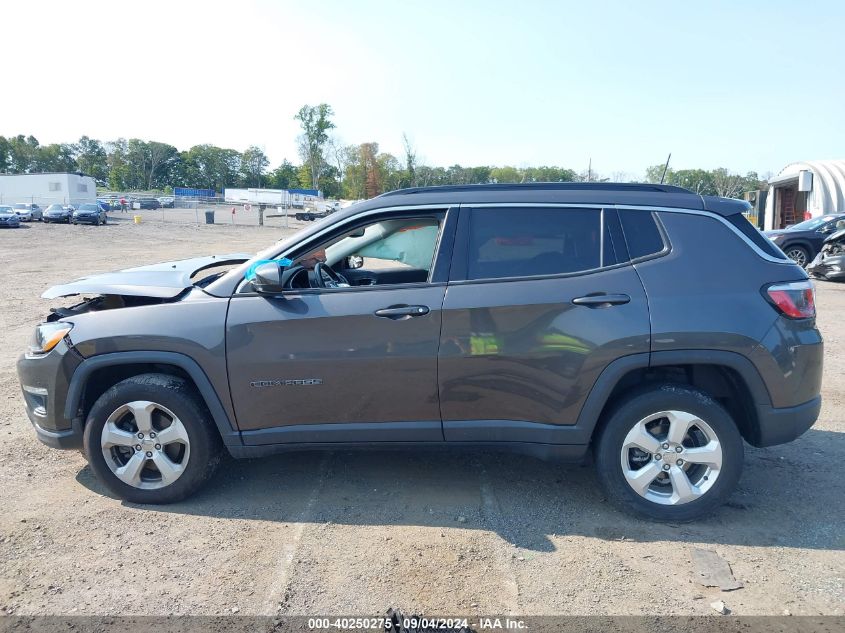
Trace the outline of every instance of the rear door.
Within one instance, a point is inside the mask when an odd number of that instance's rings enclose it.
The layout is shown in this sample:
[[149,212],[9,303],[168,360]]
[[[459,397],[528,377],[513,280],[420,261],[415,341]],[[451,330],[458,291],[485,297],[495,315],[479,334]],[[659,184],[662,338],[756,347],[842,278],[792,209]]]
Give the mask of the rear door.
[[618,357],[648,352],[650,331],[647,300],[637,273],[629,262],[617,212],[613,209],[559,206],[479,206],[461,209],[448,289],[444,300],[438,376],[444,435],[448,441],[513,441],[567,443],[585,399],[602,370]]

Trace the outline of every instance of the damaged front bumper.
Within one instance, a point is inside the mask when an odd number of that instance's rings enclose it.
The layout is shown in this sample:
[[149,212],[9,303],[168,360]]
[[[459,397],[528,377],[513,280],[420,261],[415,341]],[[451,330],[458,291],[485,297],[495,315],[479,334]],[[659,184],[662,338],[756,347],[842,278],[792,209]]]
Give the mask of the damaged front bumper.
[[845,281],[845,255],[834,255],[830,256],[823,253],[819,253],[812,263],[807,266],[807,272],[812,276],[828,280],[837,281]]

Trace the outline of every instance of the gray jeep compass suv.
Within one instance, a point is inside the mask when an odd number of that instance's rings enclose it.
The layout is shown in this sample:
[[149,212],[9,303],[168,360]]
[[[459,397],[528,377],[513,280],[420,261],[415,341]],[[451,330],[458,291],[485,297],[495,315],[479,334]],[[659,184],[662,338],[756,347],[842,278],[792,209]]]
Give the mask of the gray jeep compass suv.
[[745,220],[745,202],[696,195],[683,189],[663,185],[558,183],[420,188],[392,192],[339,211],[255,256],[229,255],[147,266],[85,278],[45,291],[44,298],[86,295],[80,303],[55,310],[37,329],[17,368],[28,413],[40,441],[57,448],[82,448],[93,470],[116,495],[137,503],[167,503],[185,498],[210,478],[225,451],[236,457],[253,457],[290,450],[371,447],[505,449],[543,458],[580,461],[592,455],[607,496],[619,506],[649,518],[676,521],[692,520],[726,501],[741,475],[744,442],[760,447],[791,441],[808,429],[819,415],[823,344],[815,323],[814,289],[804,272]]

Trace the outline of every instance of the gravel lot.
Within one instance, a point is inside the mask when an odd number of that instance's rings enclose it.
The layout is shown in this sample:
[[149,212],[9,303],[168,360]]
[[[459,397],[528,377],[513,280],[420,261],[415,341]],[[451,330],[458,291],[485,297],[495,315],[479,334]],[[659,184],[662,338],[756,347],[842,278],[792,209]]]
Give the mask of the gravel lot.
[[[14,368],[15,359],[51,303],[38,298],[46,287],[86,274],[183,257],[260,249],[281,236],[282,228],[157,223],[153,211],[141,225],[132,225],[129,214],[104,227],[26,225],[20,230],[0,231],[0,258],[5,275],[0,294],[0,556],[0,612],[23,614],[284,614],[383,614],[388,607],[439,614],[709,614],[712,601],[722,599],[734,614],[845,614],[845,497],[841,480],[845,455],[845,340],[839,320],[845,312],[845,285],[818,283],[819,323],[827,343],[824,407],[818,425],[793,444],[769,449],[747,449],[746,468],[737,494],[717,515],[694,525],[657,525],[633,519],[607,506],[590,467],[564,467],[509,454],[301,453],[251,461],[228,461],[211,485],[185,503],[164,507],[139,507],[112,499],[91,473],[80,454],[50,450],[37,441],[25,414]],[[729,593],[700,586],[693,581],[692,548],[712,549],[729,562],[744,588]]]

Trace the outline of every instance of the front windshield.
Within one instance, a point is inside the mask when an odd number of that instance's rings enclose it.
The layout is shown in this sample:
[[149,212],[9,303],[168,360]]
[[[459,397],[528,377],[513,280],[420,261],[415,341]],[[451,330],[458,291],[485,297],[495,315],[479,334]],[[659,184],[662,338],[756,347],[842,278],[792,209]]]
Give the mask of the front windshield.
[[47,209],[47,211],[50,211],[63,210],[63,209],[62,205],[56,204],[51,204]]
[[79,208],[79,210],[90,211],[95,211],[99,210],[99,207],[95,204],[82,204]]
[[790,227],[790,230],[814,230],[818,228],[822,225],[835,219],[838,216],[831,215],[827,215],[803,221]]
[[15,204],[14,207],[16,209],[27,209],[28,207],[28,205],[27,204],[19,203],[17,204]]
[[0,213],[8,213],[13,211],[12,207],[8,206],[0,206]]

